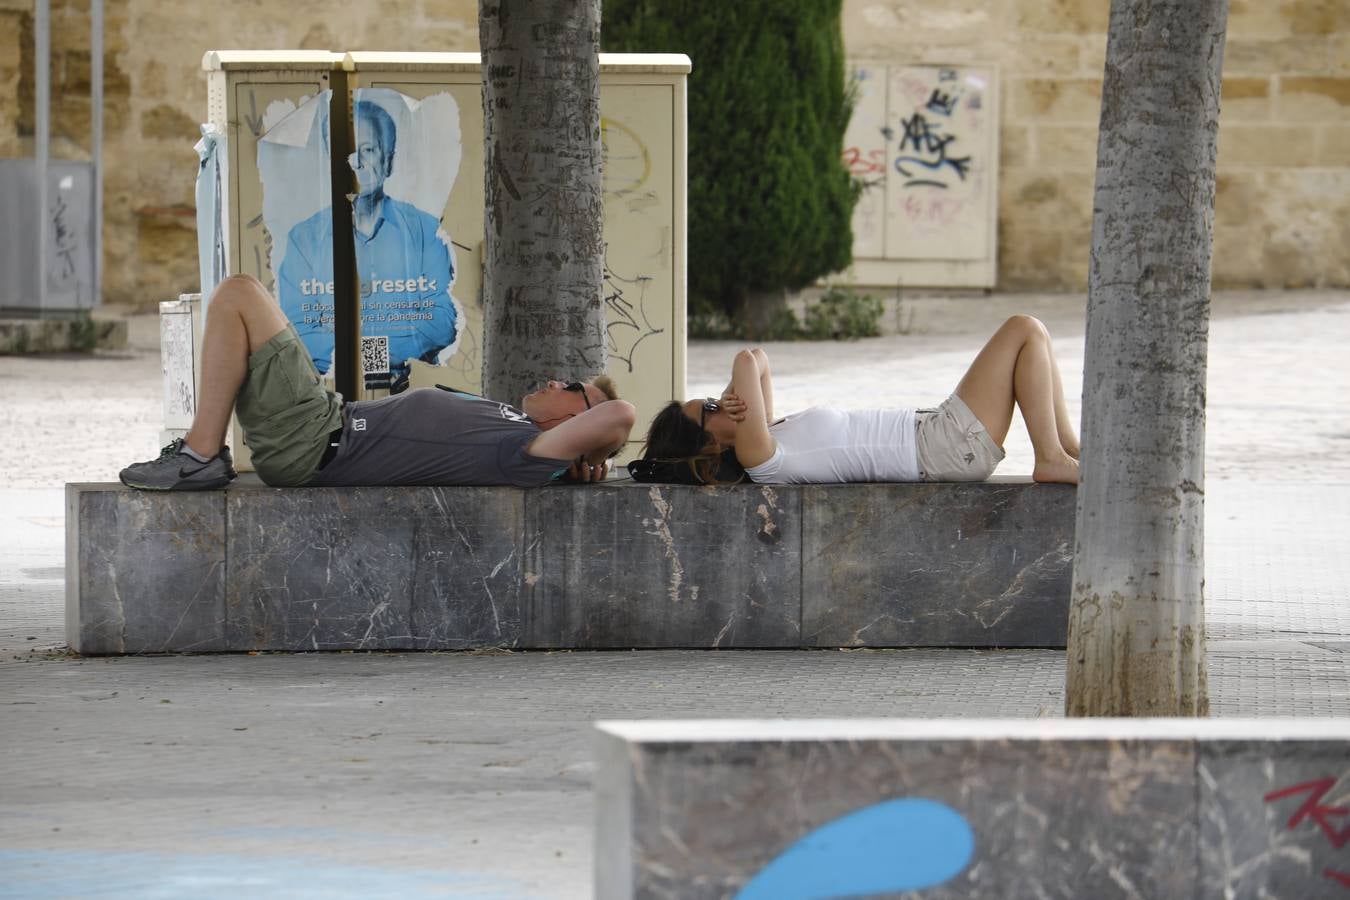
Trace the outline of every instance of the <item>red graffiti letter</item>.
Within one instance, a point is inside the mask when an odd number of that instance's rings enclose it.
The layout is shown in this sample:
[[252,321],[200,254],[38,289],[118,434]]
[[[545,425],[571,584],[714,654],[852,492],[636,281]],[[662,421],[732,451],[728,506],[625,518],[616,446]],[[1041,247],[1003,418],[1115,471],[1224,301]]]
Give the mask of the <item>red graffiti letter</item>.
[[1340,849],[1350,842],[1350,826],[1343,830],[1337,830],[1328,820],[1331,816],[1341,817],[1350,814],[1350,808],[1323,806],[1318,803],[1322,798],[1335,784],[1336,778],[1323,778],[1266,794],[1263,799],[1268,802],[1306,791],[1310,792],[1309,797],[1296,811],[1287,824],[1288,829],[1292,830],[1305,819],[1311,818],[1329,839],[1335,848]]

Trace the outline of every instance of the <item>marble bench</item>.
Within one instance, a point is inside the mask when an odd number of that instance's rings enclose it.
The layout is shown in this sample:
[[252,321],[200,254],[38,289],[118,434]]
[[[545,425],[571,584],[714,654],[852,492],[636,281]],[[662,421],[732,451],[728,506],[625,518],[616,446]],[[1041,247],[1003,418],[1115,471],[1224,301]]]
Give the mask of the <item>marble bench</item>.
[[1350,720],[1032,719],[1028,720],[674,721],[599,723],[596,747],[596,898],[659,897],[795,900],[840,896],[921,896],[927,900],[1003,900],[1007,898],[1233,900],[1344,898],[1350,894]]
[[541,648],[780,648],[942,646],[1064,647],[1067,625],[1075,496],[1073,488],[1008,481],[975,484],[691,487],[612,481],[600,485],[535,488],[269,488],[244,475],[226,491],[165,494],[135,492],[114,484],[67,484],[67,635],[72,649],[85,654],[176,652]]

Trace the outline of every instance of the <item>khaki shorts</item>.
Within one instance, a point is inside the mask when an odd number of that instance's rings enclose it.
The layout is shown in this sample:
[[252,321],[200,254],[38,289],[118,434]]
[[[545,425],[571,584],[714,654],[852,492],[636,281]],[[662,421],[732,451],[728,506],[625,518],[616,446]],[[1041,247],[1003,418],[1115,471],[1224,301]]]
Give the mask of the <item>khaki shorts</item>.
[[327,445],[328,434],[342,426],[341,398],[324,387],[307,351],[292,327],[288,327],[249,356],[247,376],[236,398],[236,412],[259,477],[270,486],[303,485],[314,475]]
[[930,482],[965,481],[980,481],[988,478],[1005,455],[1004,450],[996,444],[984,426],[959,397],[954,393],[936,409],[917,410],[917,457],[921,480]]

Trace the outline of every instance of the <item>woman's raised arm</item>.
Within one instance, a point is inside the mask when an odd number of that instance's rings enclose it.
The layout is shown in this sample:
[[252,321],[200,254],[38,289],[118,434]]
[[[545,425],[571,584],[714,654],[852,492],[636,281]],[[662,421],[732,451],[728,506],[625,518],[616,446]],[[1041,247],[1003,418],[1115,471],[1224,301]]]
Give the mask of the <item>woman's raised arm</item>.
[[737,353],[733,363],[731,390],[745,405],[744,419],[736,423],[735,449],[738,462],[747,469],[769,460],[776,448],[776,442],[768,430],[771,413],[772,391],[767,357],[762,350],[746,350]]
[[[759,370],[759,380],[764,403],[765,418],[768,425],[772,425],[774,421],[773,406],[773,390],[767,353],[762,348],[754,348],[749,351],[755,355]],[[733,420],[739,422],[744,418],[744,404],[734,390],[734,384],[730,381],[720,398],[724,407],[729,407]]]
[[773,403],[773,392],[769,362],[766,352],[761,348],[754,348],[752,352],[759,364],[760,374],[759,378],[764,402],[764,416],[766,424],[770,425],[774,422]]

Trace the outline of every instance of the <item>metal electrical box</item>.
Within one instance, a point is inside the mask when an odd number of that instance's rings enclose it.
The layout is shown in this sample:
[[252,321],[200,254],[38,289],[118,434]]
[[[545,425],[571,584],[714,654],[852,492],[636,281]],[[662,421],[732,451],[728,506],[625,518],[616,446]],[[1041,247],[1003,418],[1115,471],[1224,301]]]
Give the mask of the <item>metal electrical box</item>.
[[177,438],[186,438],[195,416],[197,404],[196,386],[199,382],[201,363],[200,355],[202,324],[200,312],[201,299],[199,294],[184,294],[174,301],[162,301],[159,306],[161,368],[163,376],[163,429],[160,436],[160,444],[166,444]]
[[856,61],[850,65],[856,103],[845,137],[844,161],[848,171],[865,185],[853,215],[854,264],[844,277],[855,284],[871,286],[994,287],[997,274],[996,252],[999,142],[999,83],[997,67],[990,65],[921,65]]
[[[31,313],[66,312],[91,309],[99,303],[95,288],[96,171],[93,163],[62,160],[50,161],[47,172],[46,215],[39,215],[36,185],[40,176],[37,161],[26,159],[0,159],[0,251],[0,309]],[[39,262],[44,244],[39,238],[41,229],[45,229],[45,266]],[[39,283],[45,278],[45,294]]]
[[[480,57],[473,53],[259,52],[207,52],[209,122],[225,136],[227,159],[220,223],[228,272],[253,274],[274,292],[323,371],[328,367],[324,325],[331,332],[331,259],[318,258],[325,226],[331,231],[327,152],[328,115],[352,115],[359,150],[363,132],[375,136],[375,152],[391,158],[377,167],[380,189],[398,213],[397,232],[413,250],[371,249],[357,251],[362,307],[362,397],[380,396],[401,376],[414,388],[439,383],[476,392],[481,384],[483,303],[484,151]],[[685,390],[686,235],[686,78],[691,62],[683,55],[600,54],[606,257],[604,293],[610,373],[644,422]],[[332,97],[333,72],[344,72],[347,97]]]

